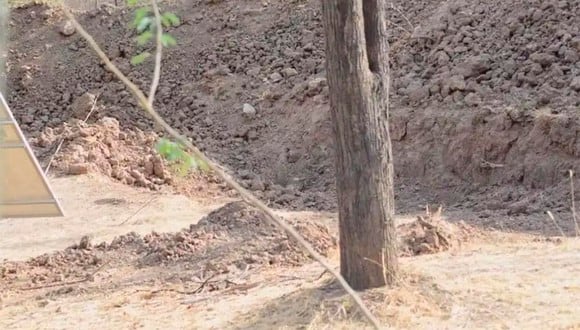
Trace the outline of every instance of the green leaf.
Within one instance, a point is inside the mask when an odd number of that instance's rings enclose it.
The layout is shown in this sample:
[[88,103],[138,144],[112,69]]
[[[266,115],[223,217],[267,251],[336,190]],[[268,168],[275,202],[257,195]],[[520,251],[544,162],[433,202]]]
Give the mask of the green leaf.
[[152,27],[153,19],[150,17],[143,17],[140,21],[137,26],[137,31],[140,33],[144,31],[150,27],[151,25]]
[[162,138],[156,144],[155,148],[158,152],[160,155],[165,156],[169,151],[169,149],[171,145],[170,143],[171,143],[168,139]]
[[161,22],[164,27],[170,27],[172,24],[170,20],[163,16],[161,16]]
[[144,52],[135,56],[131,59],[131,64],[136,65],[143,63],[151,54],[148,52]]
[[138,27],[141,21],[146,17],[147,17],[150,12],[151,11],[147,8],[143,7],[144,8],[138,8],[135,12],[135,17],[132,25],[133,25],[134,28]]
[[147,43],[153,36],[153,33],[150,31],[146,31],[137,37],[137,42],[139,45],[143,45]]
[[176,42],[175,38],[168,34],[163,34],[161,38],[162,45],[165,47],[168,47],[177,45],[177,40]]
[[128,7],[129,6],[133,6],[137,5],[138,1],[139,0],[127,0]]
[[168,21],[171,25],[175,26],[179,26],[181,23],[179,17],[175,14],[171,12],[167,12],[162,15],[162,19]]

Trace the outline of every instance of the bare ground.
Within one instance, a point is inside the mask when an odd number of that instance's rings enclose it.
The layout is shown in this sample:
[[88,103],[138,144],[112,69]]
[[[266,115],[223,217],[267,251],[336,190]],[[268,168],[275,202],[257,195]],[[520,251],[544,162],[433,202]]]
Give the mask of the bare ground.
[[[578,238],[553,238],[549,235],[574,233],[569,207],[572,196],[566,172],[579,166],[580,136],[577,108],[580,80],[579,4],[568,1],[527,1],[528,10],[521,14],[520,1],[392,1],[393,113],[392,128],[396,161],[397,208],[403,273],[398,287],[364,292],[364,299],[387,326],[405,329],[489,328],[510,329],[580,329],[580,319],[575,299],[580,293]],[[8,65],[9,103],[44,167],[61,139],[66,140],[53,162],[51,182],[67,213],[65,218],[17,220],[0,219],[0,329],[146,328],[229,329],[358,329],[366,326],[357,310],[325,273],[278,229],[266,224],[262,215],[236,201],[234,194],[210,176],[199,173],[181,178],[154,151],[155,134],[150,121],[138,112],[131,97],[97,61],[78,35],[64,37],[59,31],[62,20],[57,10],[42,6],[25,6],[12,12]],[[157,106],[162,115],[295,226],[322,253],[338,266],[332,142],[324,64],[323,38],[317,1],[252,1],[171,1],[185,23],[174,30],[181,47],[167,51]],[[141,86],[147,86],[150,66],[133,69],[127,62],[136,49],[126,25],[130,13],[108,7],[78,17],[118,65]],[[431,219],[434,231],[413,220],[426,203],[445,203],[443,218]],[[96,108],[87,125],[81,122],[95,98]],[[242,112],[244,102],[254,106],[253,116]],[[556,214],[555,224],[544,215],[547,209]]]
[[[209,202],[203,199],[193,200],[164,191],[152,202],[153,193],[113,182],[107,178],[94,175],[51,179],[54,189],[67,207],[67,217],[62,219],[2,220],[0,230],[8,233],[0,244],[0,254],[11,261],[0,263],[2,296],[0,327],[7,329],[71,329],[99,327],[105,328],[250,329],[349,329],[365,327],[355,307],[318,265],[306,260],[294,266],[284,264],[250,263],[244,268],[218,272],[208,269],[208,263],[213,261],[211,252],[195,262],[146,263],[130,262],[122,248],[114,254],[102,254],[108,259],[97,267],[85,266],[77,259],[50,267],[40,263],[37,254],[58,253],[69,246],[66,256],[75,251],[74,244],[85,235],[92,236],[92,242],[107,241],[131,231],[144,235],[153,230],[174,232],[193,223],[232,199],[226,197]],[[573,275],[580,271],[579,241],[575,239],[555,239],[523,235],[480,232],[447,252],[402,258],[403,272],[401,285],[395,289],[374,290],[364,293],[365,300],[386,324],[400,329],[467,328],[572,329],[580,326],[575,300],[580,292],[580,279]],[[321,224],[330,228],[330,235],[336,235],[336,217],[333,213],[293,212],[280,212],[285,218]],[[46,283],[33,276],[46,268],[76,270],[57,281]],[[220,252],[219,260],[233,260],[241,246],[232,246]],[[337,264],[336,249],[329,249],[326,254]],[[399,218],[402,224],[410,222],[410,216]],[[133,215],[143,203],[150,206]],[[90,254],[97,247],[91,247],[85,253]],[[132,219],[119,226],[130,215]],[[18,276],[11,276],[12,268]]]

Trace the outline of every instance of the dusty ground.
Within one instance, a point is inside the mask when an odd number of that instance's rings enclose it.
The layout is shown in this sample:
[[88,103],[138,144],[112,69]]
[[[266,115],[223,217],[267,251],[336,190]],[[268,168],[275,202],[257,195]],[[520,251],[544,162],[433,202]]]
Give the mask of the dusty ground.
[[[580,318],[574,299],[580,294],[578,238],[553,238],[554,234],[574,235],[568,169],[580,170],[580,128],[577,108],[580,89],[580,4],[574,1],[403,1],[395,0],[390,11],[393,80],[392,131],[396,163],[396,195],[403,273],[400,287],[363,293],[366,301],[385,323],[395,328],[520,328],[580,329]],[[62,17],[56,9],[35,5],[12,10],[8,63],[8,101],[44,168],[51,159],[51,182],[66,211],[66,217],[57,219],[0,220],[0,327],[9,329],[48,328],[137,328],[254,329],[291,328],[318,329],[363,328],[363,319],[342,292],[283,232],[265,222],[262,214],[239,203],[234,194],[210,174],[195,172],[183,178],[153,150],[159,135],[123,86],[106,71],[78,35],[62,35]],[[185,23],[172,31],[181,45],[166,51],[156,106],[163,116],[296,227],[322,253],[338,265],[332,140],[324,62],[324,42],[318,1],[187,1],[169,2]],[[78,16],[117,65],[142,87],[149,83],[151,64],[131,68],[129,58],[138,51],[128,26],[131,12],[103,7]],[[437,231],[413,221],[427,203],[446,205],[442,216],[429,219]],[[580,183],[576,180],[575,200],[580,204]],[[545,216],[547,209],[555,214],[555,223]]]
[[[6,220],[0,221],[0,230],[6,234],[0,245],[0,254],[8,260],[0,264],[0,287],[2,292],[1,327],[7,329],[83,328],[87,327],[160,329],[165,327],[206,329],[339,328],[351,329],[365,326],[356,310],[338,287],[330,283],[320,266],[300,257],[294,249],[277,250],[275,263],[259,254],[279,245],[269,245],[271,232],[261,219],[253,224],[265,229],[266,236],[254,236],[245,230],[251,215],[233,205],[237,219],[231,218],[232,207],[220,208],[232,198],[193,201],[183,196],[161,191],[153,202],[151,192],[113,182],[105,177],[94,175],[51,179],[54,189],[67,209],[67,218],[54,219]],[[529,328],[572,329],[580,326],[575,300],[580,291],[580,281],[574,274],[580,271],[579,241],[574,239],[546,239],[520,235],[472,231],[467,239],[447,252],[402,258],[404,284],[396,289],[365,292],[366,300],[386,323],[396,328],[421,329],[446,328]],[[222,234],[215,251],[208,245],[201,250],[194,249],[178,258],[160,258],[152,244],[144,244],[145,253],[134,246],[151,231],[156,231],[160,244],[167,249],[179,249],[172,243],[179,235],[178,230],[196,223],[209,213],[217,226],[223,218],[230,234]],[[282,216],[294,222],[301,221],[310,229],[305,235],[312,242],[329,242],[317,247],[336,263],[336,252],[332,237],[336,235],[336,219],[333,213],[281,212]],[[215,226],[202,226],[204,234],[216,233]],[[89,235],[92,243],[83,247],[80,238]],[[409,223],[411,217],[398,217],[401,224]],[[206,245],[217,238],[199,237]],[[144,204],[151,205],[136,214],[134,210]],[[234,242],[237,232],[246,242]],[[132,215],[126,223],[118,225]]]

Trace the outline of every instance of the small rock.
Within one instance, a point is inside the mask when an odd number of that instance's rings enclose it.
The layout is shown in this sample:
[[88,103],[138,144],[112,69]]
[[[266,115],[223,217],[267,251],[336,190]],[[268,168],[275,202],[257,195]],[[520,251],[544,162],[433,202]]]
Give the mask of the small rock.
[[255,191],[264,191],[266,190],[265,185],[263,181],[259,179],[255,179],[257,180],[252,181],[250,185],[250,188]]
[[154,171],[154,163],[150,160],[146,160],[144,166],[144,171],[145,175],[149,176],[153,175]]
[[258,134],[256,130],[252,129],[248,131],[246,137],[247,135],[248,140],[256,140],[258,138]]
[[455,75],[450,78],[449,77],[448,84],[450,91],[462,91],[466,89],[466,83],[463,77],[459,75]]
[[60,33],[65,36],[69,36],[73,35],[76,31],[76,30],[72,22],[70,21],[66,21],[60,28]]
[[90,237],[85,235],[85,236],[82,237],[78,246],[79,249],[85,250],[89,250],[92,248],[92,244],[90,238]]
[[293,68],[286,68],[282,70],[282,75],[287,78],[289,77],[296,76],[298,73],[298,71]]
[[32,124],[30,123],[34,122],[34,116],[29,114],[25,115],[23,115],[21,119],[23,124]]
[[42,19],[47,20],[53,17],[54,15],[54,10],[52,9],[46,9],[40,13],[41,18],[44,18]]
[[481,97],[476,93],[469,93],[464,99],[465,103],[469,106],[477,106],[481,104]]
[[282,80],[283,78],[281,74],[277,72],[275,72],[270,75],[270,80],[273,82],[278,82]]
[[73,164],[70,164],[68,168],[68,173],[72,175],[76,175],[87,174],[89,170],[89,164],[85,163],[77,163]]
[[407,92],[409,99],[409,101],[413,103],[417,103],[427,99],[429,98],[429,88],[426,86],[422,86],[421,83],[417,83],[419,84],[413,84],[408,88]]
[[437,61],[438,65],[442,67],[446,65],[450,62],[450,56],[446,53],[447,52],[441,51],[437,53]]
[[488,71],[491,67],[491,58],[487,55],[481,55],[475,56],[470,58],[460,65],[454,71],[461,75],[465,78],[475,77],[479,75]]
[[92,108],[95,100],[95,95],[88,93],[84,93],[83,95],[75,99],[71,107],[74,117],[80,119],[84,119],[88,114]]
[[139,180],[143,180],[144,177],[142,173],[139,171],[135,169],[133,169],[129,172],[132,177],[139,181]]
[[580,92],[580,76],[573,78],[570,84],[570,88],[575,91],[578,92]]
[[256,109],[251,105],[247,103],[245,103],[244,102],[242,111],[245,116],[250,117],[254,117],[256,114]]
[[161,158],[155,158],[155,160],[153,162],[153,174],[157,177],[161,179],[166,179],[167,177],[165,167],[163,162]]
[[313,79],[308,82],[308,89],[311,90],[321,90],[322,88],[323,87],[327,85],[327,81],[326,78],[319,77]]
[[255,77],[259,75],[261,68],[259,67],[253,67],[255,68],[251,68],[246,71],[246,74],[250,76],[254,76]]
[[543,53],[535,53],[530,56],[530,59],[534,62],[538,63],[542,66],[545,67],[550,65],[556,60],[555,56],[549,54]]
[[290,163],[295,163],[303,156],[297,151],[288,151],[286,157],[287,161]]

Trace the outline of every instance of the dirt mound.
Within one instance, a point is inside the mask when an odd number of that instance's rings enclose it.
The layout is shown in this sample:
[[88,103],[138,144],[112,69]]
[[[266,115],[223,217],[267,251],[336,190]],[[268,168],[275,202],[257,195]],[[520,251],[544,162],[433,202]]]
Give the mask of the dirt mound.
[[580,89],[580,69],[577,64],[580,58],[580,5],[574,1],[472,1],[456,0],[444,3],[432,13],[429,18],[417,25],[394,56],[393,67],[396,72],[395,87],[397,94],[404,97],[404,101],[415,104],[437,102],[475,106],[498,99],[508,103],[522,104],[527,102],[532,107],[547,105],[569,108],[577,106]]
[[[137,246],[137,253],[142,256],[140,263],[144,265],[151,265],[170,262],[186,262],[197,263],[206,261],[225,267],[234,265],[241,269],[250,264],[270,264],[299,265],[309,260],[309,256],[281,230],[269,223],[263,213],[249,208],[242,202],[235,202],[226,205],[210,214],[188,229],[175,234],[162,234],[152,233],[141,238],[133,235],[121,237],[112,241],[110,245],[104,244],[98,247],[114,249],[121,249],[127,246]],[[291,223],[307,240],[311,242],[320,253],[327,254],[329,250],[335,248],[337,243],[326,227],[313,223]]]
[[[508,205],[540,190],[555,187],[565,179],[565,170],[577,168],[580,155],[580,126],[574,110],[578,97],[574,81],[579,72],[575,57],[579,3],[568,1],[431,1],[393,1],[389,15],[392,50],[393,98],[391,127],[394,145],[398,211],[415,211],[420,204],[442,202],[451,207],[463,208],[496,194],[504,195]],[[168,122],[193,140],[207,154],[226,166],[243,184],[272,205],[286,208],[330,210],[335,208],[333,147],[324,64],[324,39],[318,1],[300,3],[247,1],[225,1],[215,4],[195,0],[172,7],[185,23],[171,31],[181,44],[165,52],[163,74],[155,106]],[[74,116],[73,101],[86,93],[99,94],[104,116],[117,117],[121,126],[151,131],[152,125],[123,86],[102,66],[78,34],[64,38],[57,29],[30,11],[42,12],[36,7],[11,12],[13,24],[9,102],[28,136],[35,136],[46,127],[56,127]],[[129,12],[93,11],[79,18],[117,65],[141,87],[147,88],[152,70],[151,63],[132,68],[130,57],[138,51],[127,23],[131,18]],[[554,189],[559,194],[541,201],[537,209],[561,202],[562,189]],[[489,214],[503,208],[482,201],[476,206]],[[30,36],[25,43],[19,41],[25,34]]]
[[482,235],[482,232],[462,222],[455,224],[441,220],[439,216],[431,216],[425,217],[419,216],[415,221],[397,226],[397,232],[400,243],[399,249],[402,256],[412,256],[416,255],[437,253],[460,247],[462,243]]
[[[51,167],[63,173],[75,175],[93,172],[101,173],[127,184],[156,189],[161,185],[171,183],[172,179],[166,163],[153,148],[158,136],[154,133],[145,133],[138,129],[121,131],[119,123],[115,118],[103,117],[93,124],[87,124],[80,120],[73,120],[55,128],[46,128],[37,139],[33,137],[30,141],[40,159],[47,163],[55,154]],[[64,141],[60,150],[56,150],[61,141]]]
[[[179,267],[218,274],[239,272],[247,269],[272,265],[279,266],[298,266],[310,261],[310,257],[292,240],[281,230],[270,224],[262,213],[249,208],[241,202],[234,202],[227,205],[211,213],[199,222],[177,233],[153,233],[142,236],[132,233],[118,237],[109,243],[92,244],[89,238],[85,237],[78,243],[62,251],[42,255],[23,262],[5,262],[0,265],[0,283],[11,287],[22,282],[26,282],[31,285],[50,285],[79,280],[84,280],[94,272],[105,265],[145,267]],[[315,223],[289,221],[303,237],[312,244],[319,253],[326,255],[337,247],[336,239],[331,235],[326,227]]]

